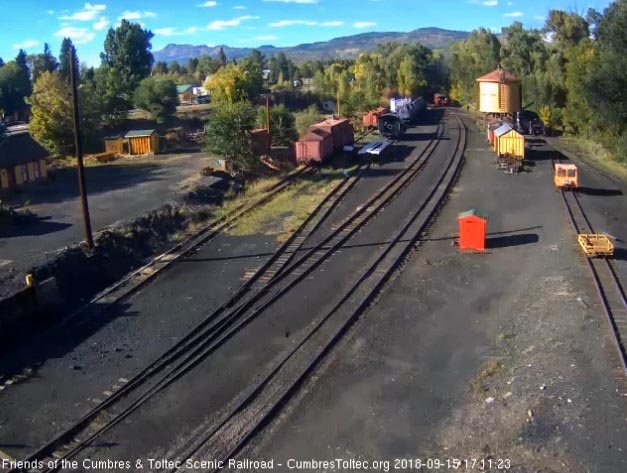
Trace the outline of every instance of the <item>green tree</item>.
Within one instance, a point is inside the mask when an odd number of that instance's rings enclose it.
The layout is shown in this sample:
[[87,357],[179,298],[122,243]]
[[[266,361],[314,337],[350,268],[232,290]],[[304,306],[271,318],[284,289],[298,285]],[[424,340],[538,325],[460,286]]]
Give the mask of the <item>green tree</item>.
[[102,65],[94,71],[94,76],[93,80],[85,84],[85,89],[91,91],[90,95],[97,105],[95,108],[101,115],[101,119],[106,126],[113,127],[120,125],[127,116],[129,105],[129,101],[120,86],[114,69],[110,66]]
[[226,66],[227,62],[227,57],[222,47],[220,47],[217,54],[217,61],[220,67]]
[[31,71],[31,79],[34,84],[43,72],[53,72],[57,69],[59,65],[56,59],[52,53],[48,44],[49,43],[45,43],[43,53],[37,54],[32,56],[31,63],[32,64]]
[[500,62],[501,45],[499,39],[489,30],[481,28],[472,32],[466,40],[451,44],[450,61],[451,82],[454,86],[459,88],[461,101],[467,103],[476,103],[476,78],[495,69]]
[[11,116],[17,113],[19,115],[25,108],[25,98],[32,93],[32,86],[29,78],[25,70],[15,61],[11,61],[0,68],[0,107],[6,114]]
[[554,39],[563,49],[576,46],[582,40],[590,36],[589,26],[585,19],[576,13],[571,13],[559,10],[550,10],[545,24],[544,31],[553,35]]
[[249,75],[245,73],[240,66],[231,64],[221,68],[214,74],[208,77],[205,86],[210,93],[213,101],[219,103],[227,103],[232,104],[249,98],[255,93],[255,85],[251,83]]
[[206,129],[205,141],[207,150],[225,158],[228,172],[237,173],[244,171],[252,171],[259,165],[253,154],[250,131],[255,128],[256,116],[254,108],[246,101],[231,103],[226,103],[217,109],[209,118]]
[[[74,143],[72,111],[69,84],[62,79],[57,73],[46,72],[42,73],[35,84],[33,93],[29,100],[32,106],[31,113],[30,132],[35,139],[54,154],[63,155],[74,154]],[[97,120],[93,107],[82,88],[79,92],[79,107],[81,119],[81,129],[84,136],[89,136],[96,130]]]
[[306,134],[310,126],[314,125],[322,120],[322,117],[318,109],[315,105],[310,105],[305,111],[301,112],[296,115],[296,128],[300,136]]
[[595,128],[603,130],[607,134],[606,141],[614,145],[617,155],[627,158],[627,98],[625,92],[627,88],[627,58],[625,54],[625,46],[627,42],[627,0],[617,0],[605,9],[602,15],[597,19],[597,33],[596,50],[585,86],[587,93],[588,103],[592,112],[591,120]]
[[130,100],[134,91],[142,80],[150,75],[154,59],[150,51],[152,47],[151,40],[154,35],[151,31],[145,30],[138,24],[123,19],[116,29],[110,28],[107,34],[104,45],[104,51],[101,55],[102,66],[108,66],[115,75],[120,95],[126,100]]
[[247,76],[247,80],[249,84],[249,89],[248,93],[252,97],[259,95],[263,90],[263,70],[265,62],[265,58],[258,49],[253,49],[250,55],[242,59],[239,65]]
[[153,69],[153,73],[157,74],[161,74],[164,75],[169,73],[169,69],[167,64],[166,62],[158,61],[160,62],[156,62]]
[[200,79],[204,79],[209,75],[216,73],[219,69],[221,67],[218,61],[206,55],[202,55],[199,59],[199,62],[197,70]]
[[76,77],[78,77],[79,72],[79,63],[74,46],[70,38],[64,38],[62,42],[61,49],[59,57],[59,65],[58,69],[60,77],[65,81],[69,83],[70,79],[70,55],[73,54],[74,56],[74,63],[76,67]]
[[[270,107],[270,131],[272,144],[276,146],[291,146],[298,138],[298,134],[296,130],[295,117],[283,104]],[[257,117],[257,126],[261,128],[266,128],[266,111],[265,107],[259,107]]]
[[150,77],[142,80],[134,95],[134,102],[136,107],[149,111],[156,122],[160,124],[166,123],[174,114],[176,111],[178,101],[176,85],[171,79],[157,79]]

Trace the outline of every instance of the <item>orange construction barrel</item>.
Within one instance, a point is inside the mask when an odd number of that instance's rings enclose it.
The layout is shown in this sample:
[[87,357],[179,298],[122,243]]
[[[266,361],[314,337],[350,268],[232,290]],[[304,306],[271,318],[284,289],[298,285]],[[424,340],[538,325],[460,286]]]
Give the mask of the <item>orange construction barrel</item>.
[[459,230],[459,250],[466,250],[485,251],[487,218],[474,209],[458,214]]

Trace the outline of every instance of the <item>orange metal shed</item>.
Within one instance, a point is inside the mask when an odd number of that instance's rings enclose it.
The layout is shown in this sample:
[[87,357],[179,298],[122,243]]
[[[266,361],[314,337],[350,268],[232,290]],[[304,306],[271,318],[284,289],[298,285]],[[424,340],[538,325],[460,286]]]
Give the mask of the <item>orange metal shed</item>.
[[459,246],[460,250],[469,250],[484,251],[486,246],[486,238],[487,218],[479,213],[474,209],[458,214],[459,230]]

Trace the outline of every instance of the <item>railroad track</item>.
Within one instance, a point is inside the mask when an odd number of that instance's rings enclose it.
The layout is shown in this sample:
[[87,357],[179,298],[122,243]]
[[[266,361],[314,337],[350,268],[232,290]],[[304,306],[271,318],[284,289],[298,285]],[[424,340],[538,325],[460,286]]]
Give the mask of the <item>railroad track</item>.
[[[246,292],[268,280],[267,273],[280,271],[283,265],[290,261],[304,242],[326,219],[334,206],[342,200],[361,178],[363,171],[369,168],[371,164],[362,164],[352,173],[343,178],[341,182],[333,188],[265,264],[258,268],[233,296],[210,316],[215,317],[239,300]],[[231,227],[245,214],[266,202],[283,190],[298,176],[315,173],[313,169],[301,168],[270,188],[267,195],[263,195],[261,199],[248,206],[240,206],[216,222],[210,234],[206,236],[206,229],[189,240],[176,251],[176,258],[167,258],[168,263],[171,264],[193,251],[199,245],[204,244],[223,230]],[[94,419],[119,398],[123,396],[155,368],[175,354],[177,346],[190,340],[193,334],[202,327],[202,322],[177,344],[169,350],[152,365],[130,380],[121,377],[119,381],[123,385],[109,398],[99,405],[53,442],[61,441],[70,430],[80,430],[80,425],[85,427],[89,421]],[[96,298],[105,297],[111,303],[129,295],[129,292],[123,292],[116,300],[113,294],[127,285],[125,280],[108,289]],[[51,460],[61,456],[55,451],[56,455],[50,455],[42,461]],[[151,267],[154,261],[137,271],[138,274]],[[129,281],[135,274],[125,278]],[[81,312],[77,312],[72,316],[79,316]],[[29,471],[16,469],[10,471]],[[133,286],[134,291],[139,286]]]
[[[614,345],[618,353],[623,371],[627,376],[627,298],[618,274],[611,260],[605,257],[597,258],[584,257],[589,268],[608,323],[613,336]],[[570,219],[577,234],[586,233],[595,233],[594,229],[589,220],[577,195],[576,190],[568,191],[561,189],[561,195],[564,201]]]
[[[94,440],[119,423],[156,394],[178,379],[208,356],[260,313],[310,273],[369,221],[403,189],[407,186],[421,169],[440,141],[432,139],[423,152],[403,171],[354,212],[337,228],[297,259],[297,249],[306,239],[305,234],[313,232],[334,207],[333,199],[323,201],[319,207],[321,219],[308,219],[302,226],[303,230],[282,246],[284,252],[279,252],[254,275],[234,297],[209,316],[178,343],[156,361],[122,386],[106,400],[64,432],[31,455],[26,460],[31,462],[66,459],[72,458],[91,444]],[[340,197],[346,194],[355,183],[356,179],[346,179],[337,193]],[[272,271],[271,278],[261,279],[266,271]],[[107,417],[103,425],[94,421]],[[57,471],[54,467],[40,471]],[[251,311],[252,306],[257,302],[261,303]],[[39,471],[14,469],[13,471]]]
[[233,226],[243,217],[271,200],[289,187],[297,178],[315,173],[314,169],[301,167],[287,175],[263,193],[260,198],[249,204],[242,204],[237,206],[229,213],[215,220],[197,232],[193,236],[178,244],[166,252],[158,256],[145,265],[134,271],[113,285],[100,292],[87,304],[77,310],[62,322],[62,326],[81,319],[81,325],[89,320],[88,313],[91,317],[102,309],[109,305],[129,296],[171,266],[200,246],[205,244],[227,229]]
[[[361,276],[335,306],[320,318],[295,346],[275,365],[271,371],[249,390],[210,432],[193,442],[177,459],[183,466],[186,461],[219,460],[225,461],[235,456],[272,415],[279,411],[295,390],[325,357],[354,321],[369,307],[421,237],[443,204],[461,169],[466,139],[465,128],[459,117],[454,113],[459,132],[455,150],[447,165],[425,200],[403,223],[383,250],[370,263]],[[192,471],[182,467],[167,470],[171,473]]]

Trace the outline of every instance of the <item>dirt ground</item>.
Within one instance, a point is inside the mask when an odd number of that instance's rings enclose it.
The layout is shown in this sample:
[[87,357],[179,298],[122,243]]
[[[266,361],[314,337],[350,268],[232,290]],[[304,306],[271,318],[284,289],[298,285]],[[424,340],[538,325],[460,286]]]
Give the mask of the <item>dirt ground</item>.
[[[85,168],[85,173],[92,226],[94,233],[118,222],[132,219],[170,202],[176,202],[200,176],[198,171],[211,164],[212,158],[205,153],[189,153],[177,155],[160,155],[155,158],[140,158],[136,160],[117,161],[111,164]],[[51,258],[55,252],[84,238],[83,228],[75,169],[67,168],[55,171],[55,180],[45,184],[35,186],[19,194],[12,195],[9,201],[12,205],[23,206],[34,214],[32,219],[9,224],[0,229],[0,281],[18,279],[23,283],[23,274],[33,266],[40,265]],[[12,286],[0,286],[0,295],[5,295]],[[209,186],[214,178],[206,178],[203,184]]]
[[[288,460],[332,459],[387,460],[393,472],[395,459],[431,461],[431,466],[420,471],[476,471],[624,473],[627,469],[627,385],[585,263],[580,256],[560,195],[553,188],[551,163],[542,152],[529,154],[532,162],[524,174],[513,176],[497,171],[482,135],[471,125],[465,167],[456,188],[429,235],[376,304],[358,322],[275,421],[271,422],[238,457],[242,459],[273,459],[284,467]],[[483,254],[460,254],[455,246],[457,213],[474,207],[488,214],[488,251]],[[433,459],[441,462],[440,469],[434,466]],[[407,466],[400,471],[418,471]]]

